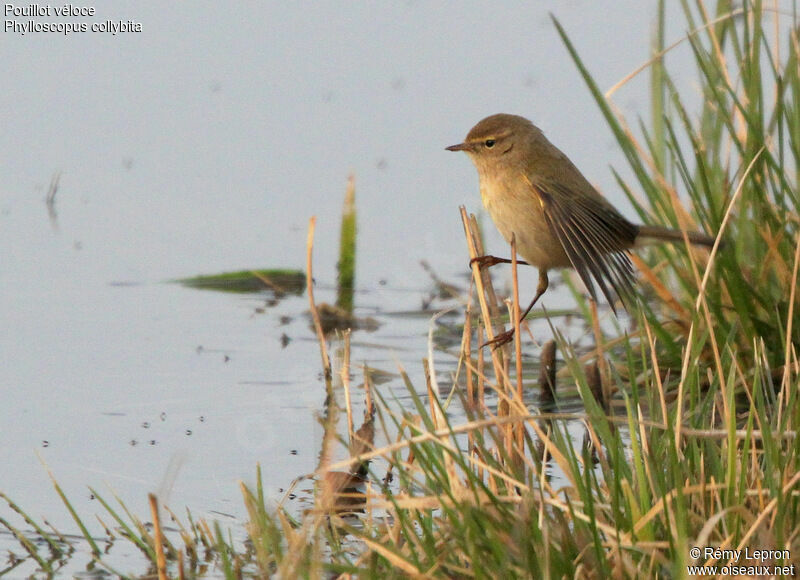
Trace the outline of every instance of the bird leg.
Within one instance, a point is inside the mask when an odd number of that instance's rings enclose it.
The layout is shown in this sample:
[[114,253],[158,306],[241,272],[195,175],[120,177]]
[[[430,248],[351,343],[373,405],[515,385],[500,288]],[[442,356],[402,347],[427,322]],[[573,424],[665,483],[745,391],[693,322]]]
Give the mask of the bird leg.
[[[536,294],[531,302],[525,311],[521,316],[519,322],[522,323],[538,300],[546,291],[549,285],[549,281],[546,269],[540,269]],[[513,325],[510,329],[496,336],[491,340],[481,345],[483,347],[489,345],[496,348],[512,340],[515,330]]]

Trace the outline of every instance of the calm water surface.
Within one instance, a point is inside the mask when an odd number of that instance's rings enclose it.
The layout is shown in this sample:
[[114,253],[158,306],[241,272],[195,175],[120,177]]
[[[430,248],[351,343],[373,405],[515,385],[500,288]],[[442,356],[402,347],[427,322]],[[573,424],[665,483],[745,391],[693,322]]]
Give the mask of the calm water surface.
[[[477,176],[465,157],[443,151],[483,116],[502,111],[528,115],[628,214],[607,165],[624,167],[610,135],[553,29],[548,10],[562,21],[602,87],[609,87],[646,59],[652,9],[637,0],[603,3],[575,0],[518,7],[473,4],[450,7],[410,1],[383,5],[270,3],[231,6],[202,1],[185,4],[113,2],[96,6],[97,16],[73,21],[135,20],[143,25],[139,33],[0,33],[3,127],[0,133],[0,387],[4,404],[0,407],[0,489],[36,517],[45,517],[65,533],[76,530],[47,477],[49,469],[87,522],[102,510],[87,486],[109,497],[115,493],[144,518],[147,492],[157,491],[174,508],[236,524],[246,517],[236,481],[252,482],[260,461],[267,493],[276,501],[294,477],[315,469],[321,430],[315,417],[325,400],[317,344],[307,322],[307,296],[290,296],[270,306],[265,295],[240,295],[191,290],[164,281],[180,277],[250,268],[303,268],[308,217],[317,215],[315,270],[317,300],[333,302],[339,215],[348,173],[356,173],[359,232],[357,314],[377,318],[379,330],[354,333],[352,360],[394,373],[400,363],[421,391],[430,317],[415,314],[428,299],[434,284],[419,262],[426,259],[438,276],[467,290],[467,257],[457,205],[478,211]],[[646,112],[646,77],[616,96],[621,109]],[[443,382],[455,364],[452,355],[439,350],[436,363]],[[53,175],[60,174],[53,216],[43,202]],[[122,553],[115,562],[124,570],[140,570],[138,554]],[[544,301],[551,308],[571,305],[570,297],[553,291]],[[487,227],[492,252],[508,253],[499,237]],[[522,292],[533,292],[537,274],[526,272]],[[396,376],[379,388],[402,392],[402,383]],[[23,524],[4,504],[0,516]],[[0,548],[20,549],[2,533]]]

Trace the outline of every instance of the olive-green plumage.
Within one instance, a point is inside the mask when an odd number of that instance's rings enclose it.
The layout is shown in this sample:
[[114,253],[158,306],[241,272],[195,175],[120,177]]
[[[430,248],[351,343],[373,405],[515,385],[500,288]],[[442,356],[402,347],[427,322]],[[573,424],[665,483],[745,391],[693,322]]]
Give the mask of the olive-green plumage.
[[[633,270],[626,251],[647,240],[682,241],[684,232],[656,226],[635,225],[622,216],[587,180],[565,154],[547,140],[543,133],[527,119],[516,115],[498,114],[483,119],[470,130],[464,142],[447,148],[452,151],[464,151],[469,155],[479,173],[481,198],[502,236],[509,242],[514,233],[518,255],[540,270],[540,282],[535,301],[547,289],[547,269],[571,267],[576,270],[592,296],[596,299],[594,284],[598,285],[613,308],[614,300],[609,285],[626,304],[634,297]],[[687,232],[690,243],[712,246],[715,239],[702,233]]]

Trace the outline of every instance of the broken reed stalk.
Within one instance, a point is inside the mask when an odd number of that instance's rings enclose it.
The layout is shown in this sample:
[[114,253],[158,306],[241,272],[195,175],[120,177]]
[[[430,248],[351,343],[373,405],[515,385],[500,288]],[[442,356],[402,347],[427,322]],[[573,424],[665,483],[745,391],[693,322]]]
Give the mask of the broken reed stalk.
[[166,560],[163,547],[164,541],[160,521],[157,496],[151,492],[148,496],[153,524],[153,538],[156,555],[157,572],[159,580],[167,580],[166,565]]
[[320,347],[321,355],[326,381],[329,382],[331,377],[331,366],[320,318],[314,299],[313,288],[312,259],[314,235],[316,218],[312,216],[309,221],[309,227],[307,241],[307,266],[306,270],[307,290],[312,318]]
[[[490,273],[488,269],[480,269],[481,279],[487,293],[489,299],[488,304],[489,313],[492,320],[499,320],[500,315],[499,306],[499,301],[493,287]],[[485,256],[485,249],[483,246],[483,242],[476,216],[471,213],[469,220],[472,236],[478,256]],[[505,354],[505,349],[503,349],[502,354]]]
[[[472,262],[471,267],[476,287],[486,334],[490,341],[495,338],[492,320],[499,317],[497,301],[489,275],[481,269],[478,263]],[[466,209],[461,205],[460,210],[471,260],[484,255],[478,232],[477,223],[474,215],[467,216]],[[504,378],[502,348],[491,348],[490,352],[498,388],[503,389],[506,382]]]
[[[522,398],[522,378],[518,288],[516,251],[515,242],[512,239],[512,263],[514,283],[514,299],[510,308],[510,314],[515,330],[515,342],[517,389],[512,388],[509,378],[509,368],[510,360],[507,347],[490,347],[490,351],[499,399],[497,409],[497,418],[526,414]],[[492,321],[499,318],[499,309],[489,273],[472,261],[473,278],[477,292],[485,330],[490,341],[495,338]],[[523,455],[524,441],[524,423],[508,422],[501,430],[504,441],[504,447],[509,457],[514,457],[518,454]],[[485,255],[479,234],[475,215],[468,216],[463,205],[460,209],[471,260]],[[479,381],[481,382],[483,349],[479,347],[478,358]],[[478,336],[478,345],[482,344],[479,327]],[[481,389],[481,405],[484,403]]]

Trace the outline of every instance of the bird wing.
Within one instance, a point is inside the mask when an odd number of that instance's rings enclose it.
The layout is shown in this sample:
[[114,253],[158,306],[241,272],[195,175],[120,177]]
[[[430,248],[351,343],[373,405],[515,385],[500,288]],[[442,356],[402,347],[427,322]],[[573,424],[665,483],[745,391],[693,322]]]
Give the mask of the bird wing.
[[531,184],[539,196],[549,228],[562,245],[572,265],[595,301],[597,300],[593,280],[597,283],[612,309],[616,313],[613,296],[609,289],[609,284],[627,308],[635,299],[633,266],[626,250],[634,245],[639,228],[627,220],[602,198],[588,195],[579,195],[565,186],[553,182]]

